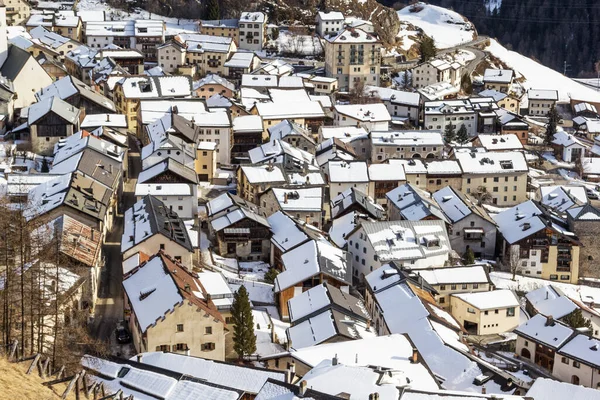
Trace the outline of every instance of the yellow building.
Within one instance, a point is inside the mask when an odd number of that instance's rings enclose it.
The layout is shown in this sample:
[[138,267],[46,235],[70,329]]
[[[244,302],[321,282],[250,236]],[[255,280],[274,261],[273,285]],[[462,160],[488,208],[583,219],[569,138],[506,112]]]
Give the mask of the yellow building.
[[338,88],[342,91],[347,91],[352,89],[356,82],[364,81],[364,85],[379,86],[381,54],[382,43],[375,36],[360,29],[351,28],[343,30],[338,35],[325,39],[325,68],[326,76],[336,78],[338,82]]
[[235,19],[227,19],[225,20],[208,20],[200,21],[199,29],[201,34],[213,36],[225,37],[229,37],[233,39],[237,46],[239,43],[239,20]]
[[453,294],[450,298],[450,311],[452,315],[468,333],[475,335],[485,335],[498,334],[511,331],[519,325],[520,308],[520,304],[518,299],[512,291],[508,290],[494,290],[496,291],[472,293]]
[[23,0],[6,0],[2,2],[6,8],[6,13],[7,25],[11,26],[20,25],[30,17],[31,7],[29,3]]
[[136,268],[123,279],[125,312],[137,353],[157,351],[171,352],[221,361],[225,359],[225,339],[226,325],[223,317],[204,291],[196,276],[166,255],[161,252]]
[[206,181],[211,182],[216,171],[217,167],[217,162],[216,151],[217,143],[213,142],[199,142],[197,148],[196,159],[194,164],[196,173],[198,176],[199,181]]

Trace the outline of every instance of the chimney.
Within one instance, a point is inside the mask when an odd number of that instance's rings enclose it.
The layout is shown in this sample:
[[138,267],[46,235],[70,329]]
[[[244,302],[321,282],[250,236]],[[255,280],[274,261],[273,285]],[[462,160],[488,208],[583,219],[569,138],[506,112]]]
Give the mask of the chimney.
[[110,122],[110,114],[106,114],[106,122]]
[[137,355],[137,361],[138,363],[142,363],[143,355],[144,354],[140,353],[138,354]]
[[418,351],[417,349],[413,347],[412,352],[412,354],[410,362],[413,364],[419,363],[418,362]]
[[298,393],[302,396],[304,396],[307,390],[307,382],[306,380],[302,380],[300,383],[300,393]]
[[548,300],[549,296],[549,294],[547,290],[546,292],[545,299]]
[[338,365],[338,360],[337,353],[336,353],[332,360],[332,365],[334,366]]
[[510,388],[513,386],[513,382],[512,378],[509,378],[507,381],[507,387]]
[[487,393],[486,388],[487,387],[482,386],[481,390],[481,394],[485,395]]
[[369,320],[371,319],[367,320],[366,331],[370,331],[371,325],[371,320]]
[[284,204],[287,204],[288,202],[288,194],[286,191],[284,194]]
[[546,321],[545,326],[553,326],[554,323],[553,318],[551,315],[549,317],[548,315]]
[[306,215],[305,219],[305,223],[308,224],[310,223],[310,216],[308,215]]

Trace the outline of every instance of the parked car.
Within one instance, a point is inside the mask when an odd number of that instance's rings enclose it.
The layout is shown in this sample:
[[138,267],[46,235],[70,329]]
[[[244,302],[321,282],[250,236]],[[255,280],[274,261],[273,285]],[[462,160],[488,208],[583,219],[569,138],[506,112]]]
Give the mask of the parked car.
[[120,344],[126,344],[131,342],[131,335],[127,328],[121,323],[120,323],[115,330],[115,334],[117,342]]
[[597,192],[591,189],[587,189],[586,192],[588,199],[595,200],[599,200],[599,197]]

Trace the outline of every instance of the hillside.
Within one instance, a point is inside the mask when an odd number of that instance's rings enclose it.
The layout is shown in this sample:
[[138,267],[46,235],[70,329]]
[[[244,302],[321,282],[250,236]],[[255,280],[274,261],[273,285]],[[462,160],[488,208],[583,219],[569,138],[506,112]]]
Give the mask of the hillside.
[[[61,397],[50,389],[42,385],[43,380],[39,376],[34,373],[30,375],[26,375],[26,369],[29,364],[25,363],[20,364],[10,363],[4,358],[0,356],[0,400],[53,400]],[[65,385],[60,385],[61,390],[65,389]],[[71,395],[67,398],[71,399],[75,397]]]

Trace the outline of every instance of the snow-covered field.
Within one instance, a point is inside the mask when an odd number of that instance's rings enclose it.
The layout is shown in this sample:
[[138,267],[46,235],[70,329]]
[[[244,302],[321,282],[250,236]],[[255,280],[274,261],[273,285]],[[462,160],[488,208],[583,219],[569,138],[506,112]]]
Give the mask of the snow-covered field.
[[[397,12],[401,23],[406,22],[422,29],[426,34],[434,39],[438,48],[446,48],[455,46],[462,43],[472,41],[475,31],[471,22],[466,22],[464,17],[453,11],[444,8],[423,3],[417,3],[417,9],[423,7],[419,12],[412,12],[414,6],[408,6]],[[404,36],[402,28],[398,35]]]
[[490,52],[495,56],[522,75],[526,80],[522,85],[527,89],[531,88],[542,89],[558,90],[559,94],[559,101],[567,101],[571,98],[588,101],[596,102],[600,102],[600,92],[585,86],[565,76],[558,72],[540,64],[535,61],[516,52],[508,50],[493,38],[486,50]]
[[285,53],[309,56],[314,56],[323,53],[323,48],[319,39],[317,36],[303,35],[298,35],[286,30],[279,31],[279,35],[276,42],[279,53]]

